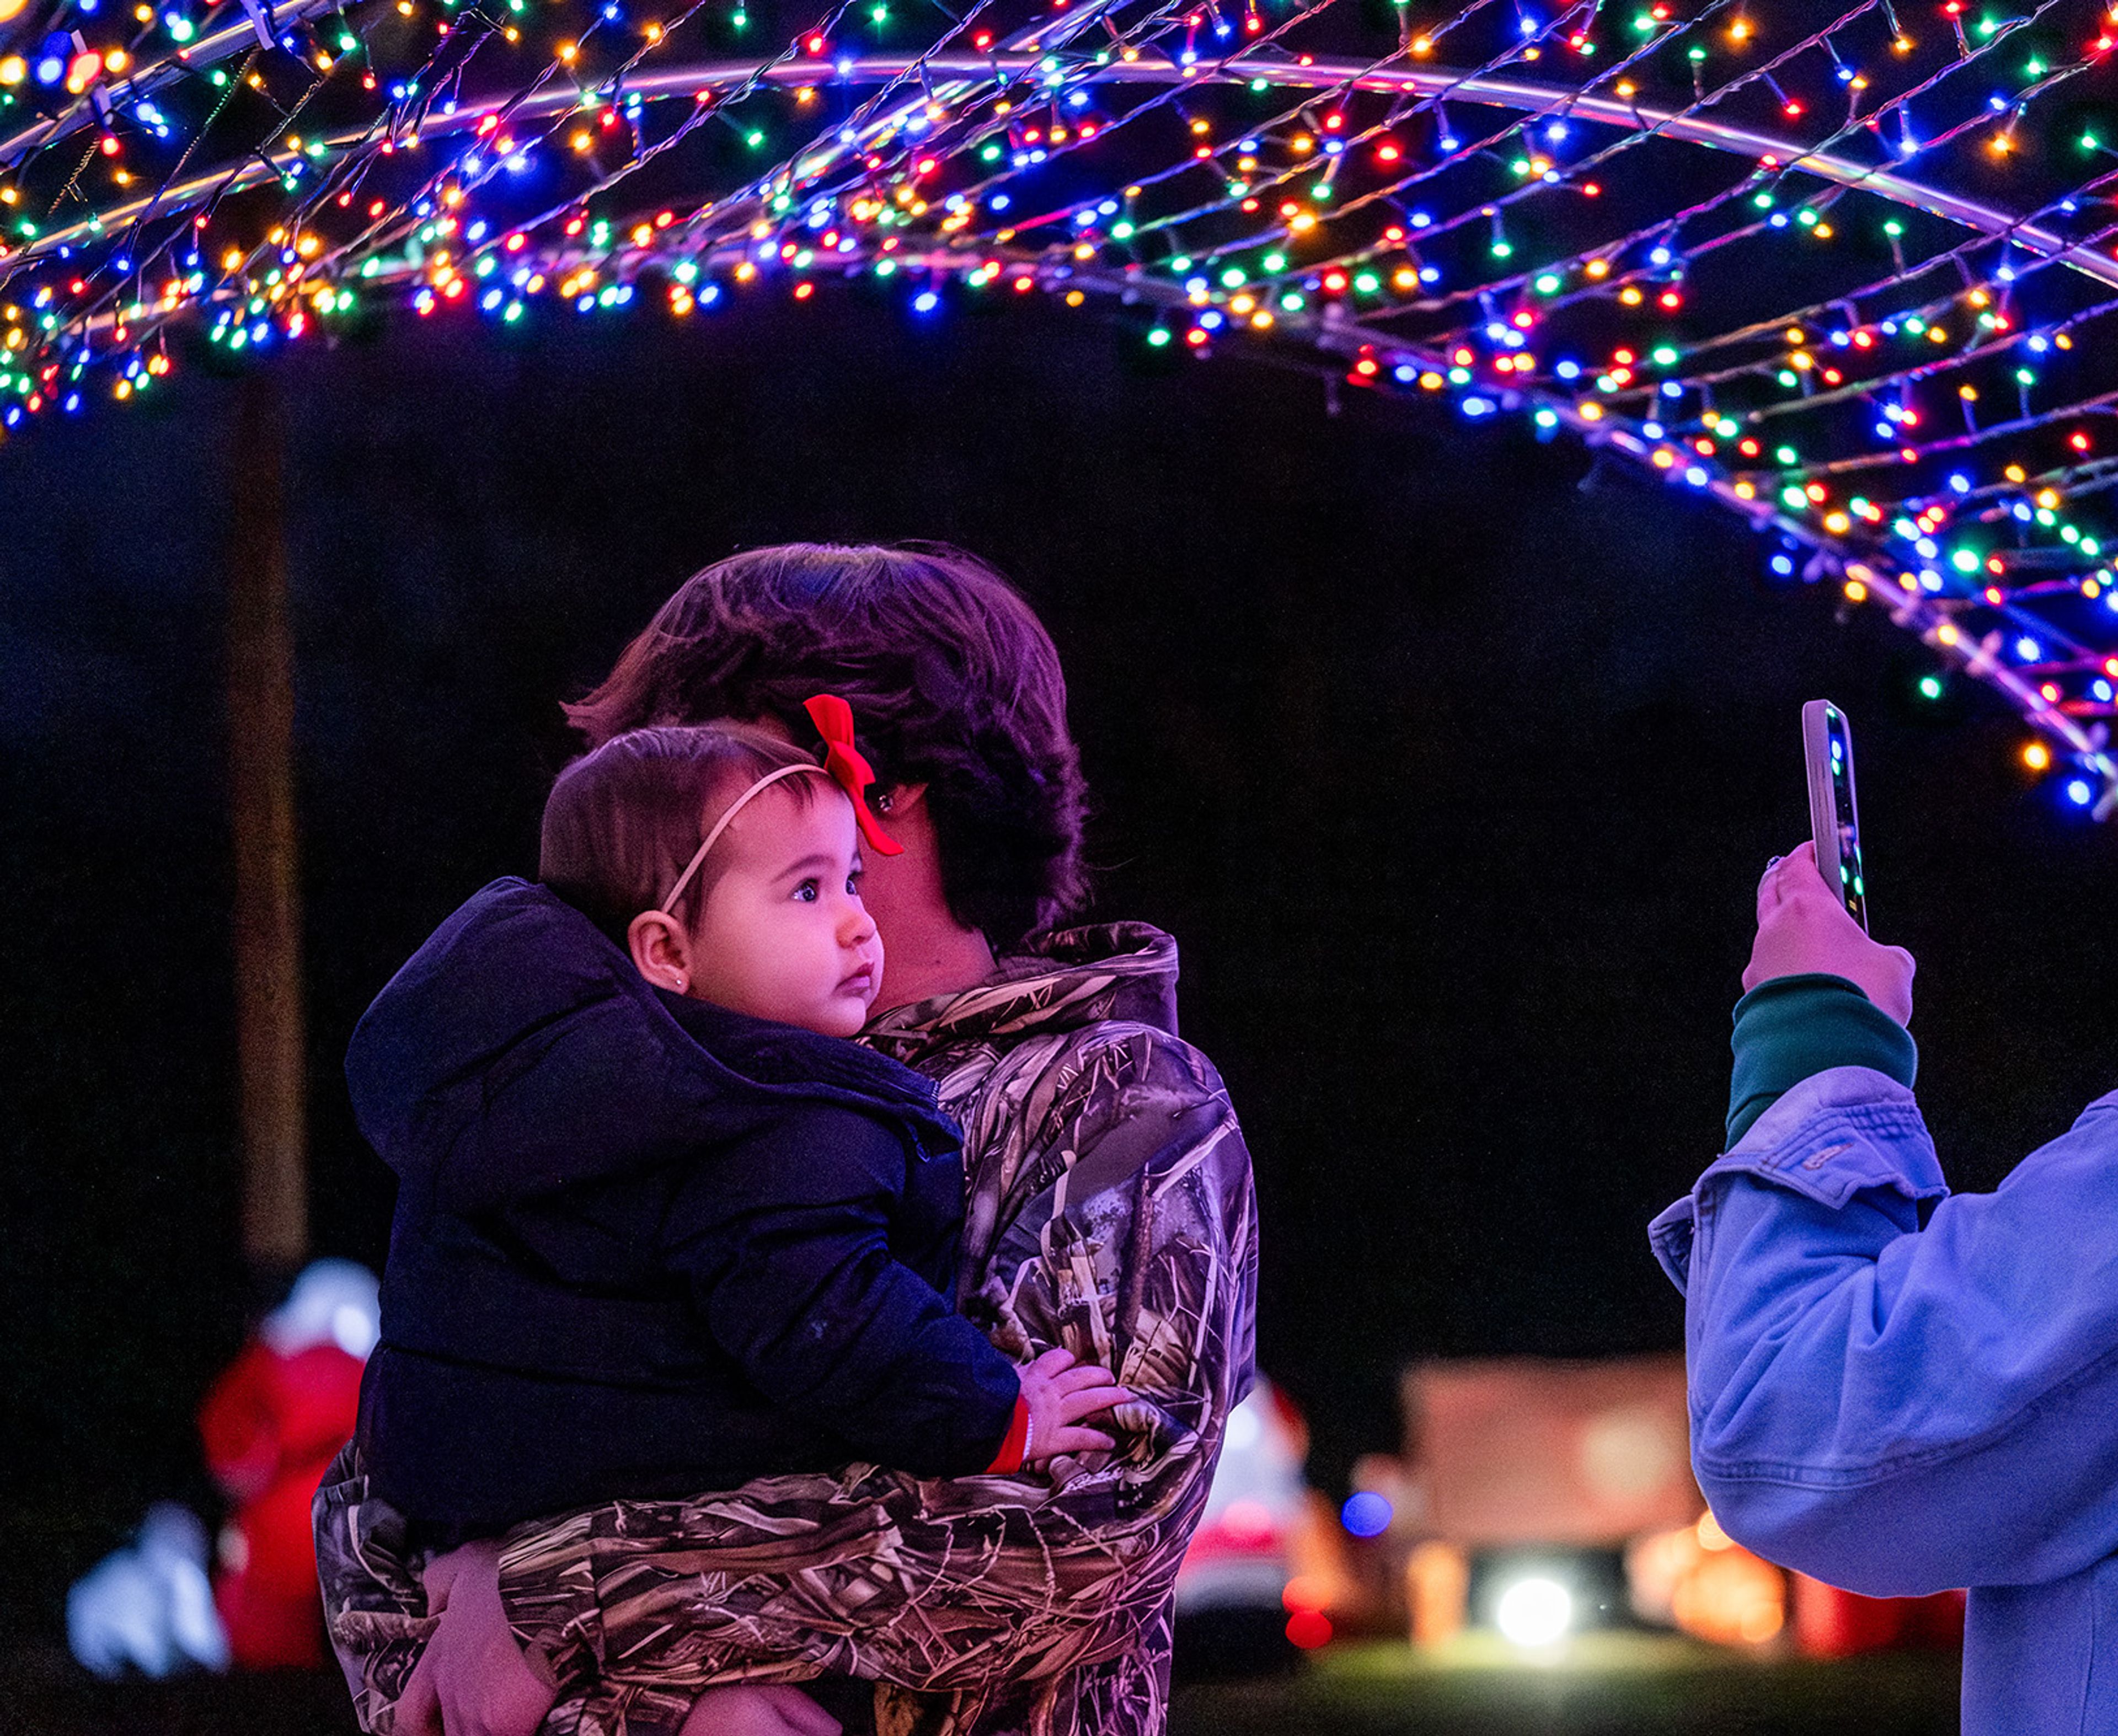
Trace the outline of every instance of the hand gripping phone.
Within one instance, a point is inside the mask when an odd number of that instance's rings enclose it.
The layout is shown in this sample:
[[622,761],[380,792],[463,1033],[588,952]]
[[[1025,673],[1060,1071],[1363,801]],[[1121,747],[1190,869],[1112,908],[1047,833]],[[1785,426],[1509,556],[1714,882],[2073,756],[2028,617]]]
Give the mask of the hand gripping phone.
[[1844,714],[1829,701],[1816,699],[1803,704],[1802,721],[1808,798],[1818,867],[1824,880],[1840,897],[1848,912],[1866,931],[1868,923],[1861,851],[1850,726]]

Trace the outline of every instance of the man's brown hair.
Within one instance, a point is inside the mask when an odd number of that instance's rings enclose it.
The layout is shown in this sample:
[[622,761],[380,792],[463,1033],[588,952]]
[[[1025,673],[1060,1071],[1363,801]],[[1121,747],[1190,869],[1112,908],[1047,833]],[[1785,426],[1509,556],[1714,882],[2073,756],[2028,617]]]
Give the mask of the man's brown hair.
[[620,657],[608,679],[566,712],[594,746],[646,725],[775,718],[805,742],[814,734],[802,702],[821,690],[846,698],[880,789],[923,783],[939,845],[943,887],[952,915],[1001,949],[1078,910],[1085,898],[1080,841],[1085,792],[1066,718],[1066,688],[1052,639],[1027,603],[998,572],[976,557],[947,547],[787,544],[743,552],[702,570],[676,593]]
[[[738,725],[638,728],[614,736],[564,769],[548,796],[543,816],[539,880],[589,916],[622,945],[632,916],[656,907],[724,811],[756,780],[788,764],[816,764],[815,759],[766,732]],[[721,845],[693,877],[669,913],[695,932],[709,893],[728,856]],[[796,777],[778,786],[799,802],[813,800],[820,778]]]

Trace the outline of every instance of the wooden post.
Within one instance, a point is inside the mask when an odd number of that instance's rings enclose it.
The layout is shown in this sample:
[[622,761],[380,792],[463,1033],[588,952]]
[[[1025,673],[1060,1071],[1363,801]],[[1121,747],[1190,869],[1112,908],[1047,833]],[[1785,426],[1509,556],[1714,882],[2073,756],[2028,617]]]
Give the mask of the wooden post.
[[301,983],[301,930],[293,761],[293,661],[282,499],[283,436],[277,377],[268,369],[247,376],[240,386],[230,465],[232,504],[228,597],[228,704],[230,800],[234,864],[234,949],[244,1182],[242,1227],[244,1255],[261,1277],[292,1272],[308,1254],[304,1024]]

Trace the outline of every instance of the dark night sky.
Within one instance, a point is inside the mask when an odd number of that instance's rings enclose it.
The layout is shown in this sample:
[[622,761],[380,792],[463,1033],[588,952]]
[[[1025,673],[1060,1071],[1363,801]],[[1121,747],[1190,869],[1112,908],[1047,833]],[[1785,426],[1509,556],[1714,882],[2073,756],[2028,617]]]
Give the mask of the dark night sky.
[[[1681,1311],[1646,1252],[1644,1225],[1718,1147],[1732,1004],[1757,870],[1806,831],[1796,708],[1823,692],[1854,717],[1877,928],[1920,952],[1923,1097],[1958,1184],[1987,1186],[2111,1079],[2113,833],[2062,812],[2014,766],[2019,727],[1981,692],[1921,710],[1907,695],[1925,660],[1870,610],[1842,625],[1826,592],[1760,584],[1761,546],[1718,512],[1556,444],[1351,390],[1334,417],[1316,380],[1228,359],[1149,372],[1094,317],[1042,305],[931,325],[829,292],[808,310],[760,304],[696,326],[553,325],[513,342],[409,322],[368,344],[288,358],[289,531],[295,580],[317,1245],[380,1261],[390,1188],[350,1126],[338,1063],[364,1003],[434,922],[490,875],[530,870],[543,789],[568,750],[555,702],[580,690],[690,570],[738,547],[797,538],[955,540],[1016,576],[1060,643],[1093,787],[1102,911],[1166,925],[1184,944],[1186,1032],[1219,1064],[1251,1136],[1265,1214],[1260,1361],[1309,1407],[1326,1484],[1360,1451],[1394,1444],[1394,1373],[1425,1354],[1610,1352],[1676,1346]],[[236,1203],[218,601],[234,387],[183,370],[159,402],[42,427],[0,450],[0,1013],[6,1035],[0,1134],[12,1526],[47,1544],[7,1593],[42,1606],[157,1493],[198,1494],[189,1409],[244,1327]]]

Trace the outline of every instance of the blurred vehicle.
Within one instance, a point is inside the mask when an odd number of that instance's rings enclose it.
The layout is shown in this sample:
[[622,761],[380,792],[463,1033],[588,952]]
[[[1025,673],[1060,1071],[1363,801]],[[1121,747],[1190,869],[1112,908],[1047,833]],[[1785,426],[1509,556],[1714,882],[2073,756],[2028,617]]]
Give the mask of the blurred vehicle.
[[1180,1570],[1175,1592],[1177,1627],[1177,1669],[1188,1678],[1267,1673],[1292,1665],[1302,1651],[1323,1645],[1334,1636],[1333,1613],[1356,1597],[1333,1511],[1303,1479],[1310,1432],[1299,1410],[1277,1387],[1260,1375],[1251,1393],[1231,1412],[1205,1511]]
[[1474,1622],[1529,1648],[1552,1644],[1572,1631],[1629,1621],[1621,1551],[1633,1537],[1693,1522],[1704,1507],[1690,1471],[1682,1358],[1655,1356],[1574,1362],[1526,1359],[1426,1362],[1408,1372],[1401,1388],[1406,1427],[1403,1477],[1419,1492],[1414,1516],[1420,1540],[1405,1560],[1407,1614],[1416,1640],[1435,1644]]
[[1415,1643],[1440,1644],[1469,1624],[1489,1626],[1526,1650],[1547,1646],[1584,1628],[1638,1623],[1672,1628],[1700,1640],[1739,1647],[1790,1643],[1806,1655],[1830,1658],[1889,1646],[1960,1643],[1962,1594],[1917,1600],[1866,1599],[1784,1571],[1736,1544],[1712,1518],[1690,1474],[1684,1360],[1671,1355],[1573,1363],[1527,1359],[1422,1363],[1404,1377],[1405,1447],[1397,1467],[1404,1618]]

